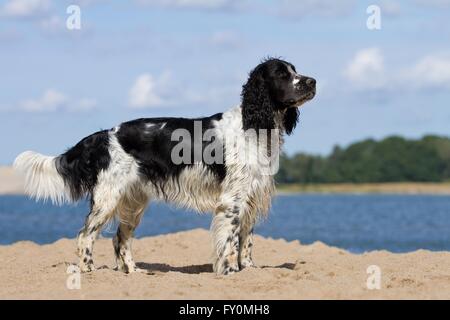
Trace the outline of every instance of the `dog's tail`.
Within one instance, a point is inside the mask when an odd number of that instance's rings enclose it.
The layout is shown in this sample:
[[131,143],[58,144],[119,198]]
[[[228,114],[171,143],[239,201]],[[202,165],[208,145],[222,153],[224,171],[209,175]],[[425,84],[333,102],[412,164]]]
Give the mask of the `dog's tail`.
[[15,160],[13,165],[16,172],[23,176],[24,180],[24,190],[27,195],[38,200],[50,200],[55,204],[60,204],[76,201],[92,191],[97,181],[97,177],[100,171],[107,168],[110,158],[108,149],[109,139],[108,131],[100,131],[82,140],[75,146],[62,155],[56,157],[43,155],[32,151],[27,151],[20,154]]
[[56,167],[57,157],[46,156],[41,154],[30,151],[27,151],[20,154],[14,161],[14,168],[17,172],[22,174],[24,178],[24,186],[26,194],[38,200],[45,200],[50,199],[53,203],[60,204],[72,201],[70,193],[62,176],[58,172]]

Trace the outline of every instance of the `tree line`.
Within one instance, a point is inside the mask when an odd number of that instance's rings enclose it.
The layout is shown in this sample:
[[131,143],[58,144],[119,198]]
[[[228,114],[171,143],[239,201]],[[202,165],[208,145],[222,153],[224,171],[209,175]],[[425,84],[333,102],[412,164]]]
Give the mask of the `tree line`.
[[406,139],[398,136],[392,136],[379,141],[368,139],[354,143],[345,148],[336,145],[328,156],[313,155],[305,153],[298,153],[291,156],[283,154],[280,159],[280,169],[276,176],[277,183],[341,183],[345,182],[360,183],[383,182],[435,182],[450,181],[450,138],[429,135],[417,140]]

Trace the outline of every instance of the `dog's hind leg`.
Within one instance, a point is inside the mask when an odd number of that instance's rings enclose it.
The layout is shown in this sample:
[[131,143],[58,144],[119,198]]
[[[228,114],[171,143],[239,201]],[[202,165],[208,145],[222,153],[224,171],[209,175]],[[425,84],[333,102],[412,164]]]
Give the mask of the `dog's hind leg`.
[[120,194],[111,190],[104,192],[101,190],[96,190],[92,196],[90,212],[86,218],[84,227],[80,231],[77,238],[78,248],[78,254],[80,258],[80,262],[79,265],[81,272],[89,272],[95,269],[93,261],[93,247],[95,240],[102,228],[114,215],[120,198]]
[[126,273],[137,272],[146,272],[138,268],[137,268],[133,259],[131,246],[133,234],[135,229],[138,225],[148,203],[148,197],[144,194],[137,192],[135,192],[132,197],[124,197],[121,202],[118,209],[120,222],[117,232],[113,240],[114,251],[117,265],[117,269]]

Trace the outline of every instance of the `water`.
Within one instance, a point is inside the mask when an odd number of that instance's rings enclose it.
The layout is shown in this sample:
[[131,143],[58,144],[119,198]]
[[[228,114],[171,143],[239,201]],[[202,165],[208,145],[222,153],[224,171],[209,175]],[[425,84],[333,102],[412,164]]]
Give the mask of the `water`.
[[[254,231],[263,236],[291,240],[296,239],[305,244],[319,241],[358,253],[378,249],[384,249],[394,252],[405,252],[421,249],[450,251],[450,196],[361,195],[283,195],[275,198],[271,212],[268,219],[258,224]],[[88,208],[87,202],[59,207],[49,204],[37,203],[22,196],[0,196],[0,244],[8,244],[21,240],[30,240],[41,244],[50,243],[62,237],[74,238],[83,224]],[[150,206],[136,232],[136,238],[198,228],[208,229],[211,221],[211,215],[203,215],[176,209],[161,203],[157,203]],[[102,233],[110,237],[115,233],[115,227],[111,226]]]

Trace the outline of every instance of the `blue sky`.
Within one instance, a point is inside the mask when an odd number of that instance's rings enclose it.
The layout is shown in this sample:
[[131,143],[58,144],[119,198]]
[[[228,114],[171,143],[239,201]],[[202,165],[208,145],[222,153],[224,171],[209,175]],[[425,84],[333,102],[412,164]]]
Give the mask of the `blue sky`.
[[[281,57],[293,63],[300,73],[315,77],[319,84],[316,98],[302,108],[299,126],[294,135],[286,139],[286,150],[290,153],[301,151],[325,154],[336,144],[345,145],[367,137],[381,138],[393,133],[416,138],[428,133],[450,136],[450,0],[375,1],[331,0],[242,1],[224,0],[148,0],[126,1],[91,0],[71,1],[29,0],[7,0],[0,3],[0,164],[10,164],[18,153],[28,150],[57,155],[93,131],[112,127],[121,122],[139,117],[168,116],[196,117],[223,111],[239,103],[239,94],[248,72],[264,57],[271,55]],[[81,7],[81,30],[66,29],[67,8],[72,3]],[[381,8],[381,30],[368,30],[366,8],[373,3]]]

